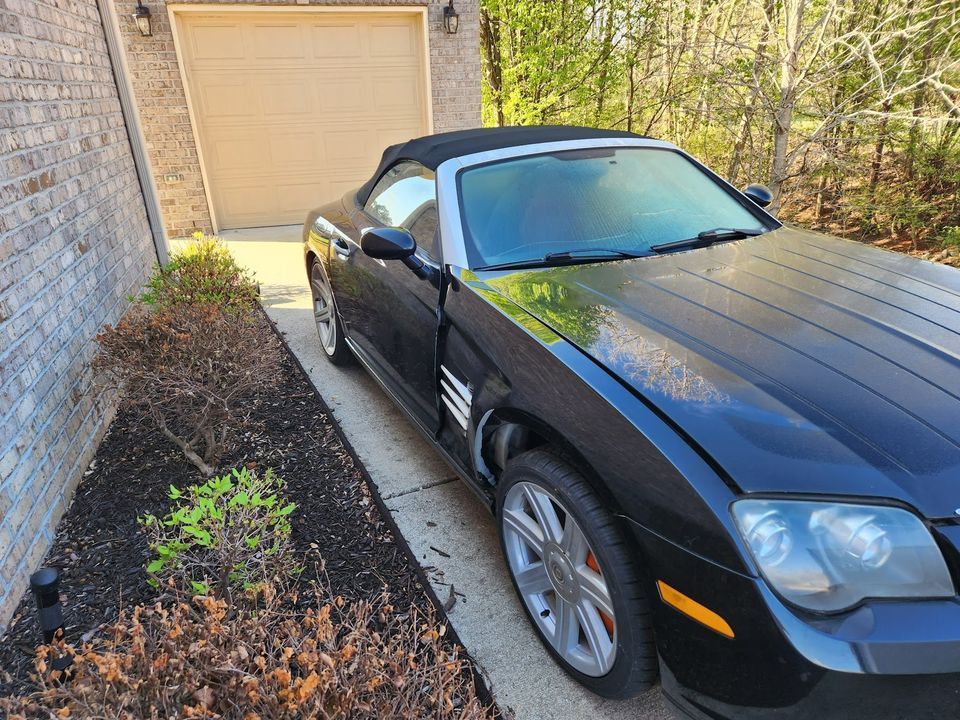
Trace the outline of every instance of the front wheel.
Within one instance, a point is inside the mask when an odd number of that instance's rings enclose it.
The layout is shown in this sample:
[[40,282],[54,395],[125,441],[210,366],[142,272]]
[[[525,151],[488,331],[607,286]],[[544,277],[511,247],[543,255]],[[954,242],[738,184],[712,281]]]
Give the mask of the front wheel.
[[310,269],[310,284],[312,297],[314,318],[321,346],[329,360],[335,365],[347,365],[353,361],[353,355],[346,343],[341,322],[337,313],[331,285],[319,260],[314,257]]
[[636,562],[612,516],[607,512],[581,473],[557,454],[538,448],[510,460],[498,485],[498,523],[502,547],[514,585],[527,614],[548,651],[567,673],[596,694],[610,698],[628,698],[650,687],[657,680],[657,660],[647,600]]

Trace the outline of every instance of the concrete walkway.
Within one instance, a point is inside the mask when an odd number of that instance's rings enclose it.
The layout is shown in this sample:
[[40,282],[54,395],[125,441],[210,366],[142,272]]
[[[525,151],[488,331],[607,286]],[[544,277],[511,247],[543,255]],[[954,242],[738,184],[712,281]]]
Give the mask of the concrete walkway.
[[427,571],[438,597],[445,600],[454,586],[458,602],[448,616],[464,644],[489,677],[499,703],[514,710],[518,720],[596,718],[657,720],[670,717],[658,689],[640,698],[621,702],[606,701],[583,690],[555,665],[532,631],[506,574],[492,517],[365,372],[358,367],[340,369],[327,362],[318,342],[302,258],[301,229],[297,226],[221,232],[238,262],[254,271],[261,285],[264,306],[307,371],[372,477],[403,535]]

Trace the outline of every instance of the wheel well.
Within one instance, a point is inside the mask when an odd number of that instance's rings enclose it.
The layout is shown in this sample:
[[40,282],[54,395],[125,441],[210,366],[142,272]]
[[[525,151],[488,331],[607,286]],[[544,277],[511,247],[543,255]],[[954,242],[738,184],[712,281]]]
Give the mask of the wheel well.
[[[554,451],[581,473],[606,509],[616,518],[625,539],[638,553],[641,548],[630,532],[623,518],[621,509],[601,476],[574,446],[552,427],[527,414],[511,410],[493,410],[486,414],[478,427],[477,468],[487,476],[487,480],[495,487],[508,461],[517,455],[541,447]],[[494,498],[493,513],[498,512]]]
[[308,278],[310,273],[312,264],[314,260],[318,258],[317,254],[313,250],[309,250],[305,256],[305,268]]
[[492,484],[496,484],[508,461],[517,455],[549,443],[545,435],[538,431],[535,423],[520,415],[509,411],[492,411],[483,418],[477,431],[479,442],[477,466],[483,470]]
[[608,490],[596,472],[580,453],[556,430],[534,417],[515,410],[502,409],[488,412],[478,428],[479,443],[477,465],[487,476],[488,481],[495,486],[510,459],[524,452],[540,447],[545,447],[554,450],[582,473],[604,503],[610,507],[612,500]]

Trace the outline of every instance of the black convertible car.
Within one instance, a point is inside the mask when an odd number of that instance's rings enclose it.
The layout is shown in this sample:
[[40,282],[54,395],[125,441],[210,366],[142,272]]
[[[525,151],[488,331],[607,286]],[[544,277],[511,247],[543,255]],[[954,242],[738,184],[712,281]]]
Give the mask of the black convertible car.
[[305,225],[305,256],[321,344],[334,364],[358,358],[494,512],[516,592],[547,649],[569,674],[601,696],[626,698],[660,680],[669,699],[694,718],[954,718],[960,703],[960,414],[960,272],[817,233],[787,228],[762,209],[770,197],[760,185],[740,192],[669,143],[625,133],[566,127],[475,130],[430,136],[388,148],[370,182],[310,214]]

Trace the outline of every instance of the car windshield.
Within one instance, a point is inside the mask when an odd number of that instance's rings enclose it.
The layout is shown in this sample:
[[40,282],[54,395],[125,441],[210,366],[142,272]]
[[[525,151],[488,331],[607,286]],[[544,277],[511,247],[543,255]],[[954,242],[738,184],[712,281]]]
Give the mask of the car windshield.
[[476,268],[541,259],[552,253],[576,253],[579,258],[591,258],[591,250],[604,259],[616,259],[628,254],[645,254],[651,247],[696,237],[700,233],[717,229],[742,229],[753,234],[769,229],[764,222],[691,161],[676,151],[655,148],[605,147],[513,158],[467,169],[458,176],[464,232],[470,266]]

